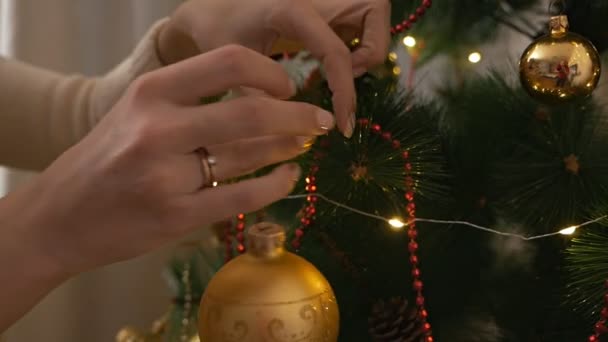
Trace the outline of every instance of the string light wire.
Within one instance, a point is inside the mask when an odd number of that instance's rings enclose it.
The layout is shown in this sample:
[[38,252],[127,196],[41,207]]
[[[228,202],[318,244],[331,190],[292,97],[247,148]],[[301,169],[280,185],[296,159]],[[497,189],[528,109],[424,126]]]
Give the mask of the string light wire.
[[[412,219],[410,222],[415,222],[432,223],[446,225],[456,225],[465,226],[492,234],[520,239],[526,241],[530,241],[549,238],[560,235],[572,235],[578,229],[601,221],[608,218],[608,214],[603,216],[580,224],[559,230],[555,232],[540,235],[526,236],[514,233],[505,232],[465,221],[455,220],[446,220],[419,218]],[[284,198],[288,200],[295,200],[307,198],[309,196],[315,196],[335,206],[363,216],[385,222],[395,228],[401,228],[408,225],[400,219],[394,218],[388,218],[351,207],[347,205],[331,199],[320,193],[310,193],[308,194],[292,195]]]

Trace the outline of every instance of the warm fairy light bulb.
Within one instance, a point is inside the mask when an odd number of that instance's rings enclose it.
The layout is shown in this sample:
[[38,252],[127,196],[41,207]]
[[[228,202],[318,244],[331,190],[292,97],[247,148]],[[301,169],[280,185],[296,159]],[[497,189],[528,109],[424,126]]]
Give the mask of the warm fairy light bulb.
[[560,234],[565,235],[573,235],[576,231],[578,227],[579,226],[572,226],[567,228],[566,228],[559,231]]
[[392,62],[396,62],[398,58],[398,56],[396,52],[390,52],[388,55],[389,60]]
[[394,75],[398,76],[399,75],[400,75],[402,70],[401,69],[399,66],[395,66],[392,71]]
[[403,44],[408,47],[415,47],[417,42],[415,38],[411,36],[405,36],[403,40]]
[[468,57],[469,62],[475,64],[480,62],[482,58],[482,55],[478,52],[472,52]]
[[392,218],[394,219],[390,219],[388,222],[391,226],[392,227],[396,229],[400,229],[404,227],[405,227],[405,223],[403,222],[398,218]]
[[218,182],[213,182],[212,185],[213,187],[217,187],[218,186]]

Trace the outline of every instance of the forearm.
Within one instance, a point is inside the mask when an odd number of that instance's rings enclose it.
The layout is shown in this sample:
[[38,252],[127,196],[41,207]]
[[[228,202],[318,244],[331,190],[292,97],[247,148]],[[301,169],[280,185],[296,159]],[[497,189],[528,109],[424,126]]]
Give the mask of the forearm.
[[35,185],[28,185],[0,200],[0,285],[0,334],[23,316],[45,296],[69,277],[44,254],[44,249],[31,233],[34,226],[42,224],[52,224],[48,222],[37,222],[35,216],[36,209],[30,210],[23,210],[34,204],[26,200],[35,190]]
[[71,76],[62,75],[14,61],[0,59],[0,146],[0,164],[26,169],[42,170],[67,149],[75,144],[85,136],[122,95],[130,83],[141,74],[162,67],[156,52],[156,38],[164,22],[158,22],[140,43],[131,56],[106,76],[98,78],[89,78],[77,75]]

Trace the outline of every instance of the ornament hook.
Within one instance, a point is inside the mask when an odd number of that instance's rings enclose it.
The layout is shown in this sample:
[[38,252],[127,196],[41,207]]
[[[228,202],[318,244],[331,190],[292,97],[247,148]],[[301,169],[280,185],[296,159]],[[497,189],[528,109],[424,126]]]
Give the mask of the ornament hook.
[[[565,13],[567,6],[566,0],[552,0],[549,4],[548,13],[552,15],[562,15]],[[553,10],[555,9],[556,11]]]

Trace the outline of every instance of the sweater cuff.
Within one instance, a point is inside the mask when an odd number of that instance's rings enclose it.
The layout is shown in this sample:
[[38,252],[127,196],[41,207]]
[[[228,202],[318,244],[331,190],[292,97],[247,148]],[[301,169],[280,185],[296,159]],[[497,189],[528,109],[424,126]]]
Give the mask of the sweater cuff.
[[92,129],[95,125],[113,106],[121,97],[132,82],[140,76],[148,72],[156,70],[163,66],[157,47],[157,41],[162,28],[167,23],[170,18],[165,18],[156,22],[149,30],[138,44],[129,57],[105,76],[97,80],[93,90],[91,105],[89,112],[89,116],[90,128]]

